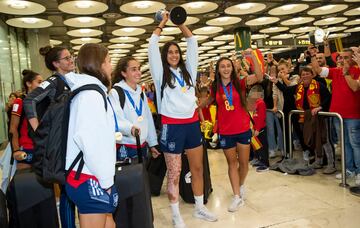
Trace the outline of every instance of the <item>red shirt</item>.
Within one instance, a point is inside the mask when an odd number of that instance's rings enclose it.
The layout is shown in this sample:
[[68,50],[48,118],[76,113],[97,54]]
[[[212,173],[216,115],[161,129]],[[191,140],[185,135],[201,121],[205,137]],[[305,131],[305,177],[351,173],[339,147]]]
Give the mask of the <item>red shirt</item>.
[[260,132],[265,126],[266,128],[266,105],[262,98],[260,98],[256,100],[255,109],[255,111],[253,115],[254,124],[253,128],[258,131]]
[[[24,117],[22,123],[21,127],[20,125],[19,145],[25,149],[27,149],[31,150],[34,148],[32,139],[29,137],[28,132],[28,122],[26,118],[27,117]],[[20,98],[16,98],[13,105],[12,111],[12,115],[16,115],[20,117],[22,117],[20,116],[25,113],[22,112],[23,108],[23,100]]]
[[[340,114],[343,118],[354,119],[360,119],[360,91],[354,92],[349,87],[343,74],[343,68],[330,68],[328,78],[333,80],[332,83],[332,98],[330,108],[330,112],[336,112]],[[360,71],[359,67],[350,67],[349,72],[353,79],[358,79],[360,75]]]
[[[242,107],[239,94],[236,90],[234,85],[232,86],[233,100],[234,110],[228,112],[225,107],[225,94],[222,86],[217,89],[216,100],[217,106],[218,106],[217,110],[218,114],[217,114],[219,134],[224,135],[231,135],[243,133],[250,129],[250,118],[247,111]],[[240,82],[240,88],[245,98],[245,93],[246,89],[245,80],[241,79]],[[225,87],[229,92],[230,83]],[[211,96],[214,97],[213,91],[211,91]]]
[[184,119],[179,119],[168,117],[164,115],[161,115],[161,120],[162,124],[187,124],[197,122],[199,119],[197,110],[195,110],[193,117]]

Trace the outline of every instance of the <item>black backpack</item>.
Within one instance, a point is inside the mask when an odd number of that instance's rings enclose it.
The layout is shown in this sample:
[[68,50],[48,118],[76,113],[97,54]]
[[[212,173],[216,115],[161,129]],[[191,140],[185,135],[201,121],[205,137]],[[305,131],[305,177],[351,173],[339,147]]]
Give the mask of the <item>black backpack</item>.
[[[68,132],[68,128],[70,113],[70,107],[71,101],[79,92],[87,90],[94,90],[100,93],[103,97],[105,105],[105,109],[107,110],[106,94],[97,84],[87,84],[73,91],[65,91],[54,99],[44,113],[39,125],[35,132],[33,140],[34,142],[34,159],[33,168],[36,174],[40,176],[45,182],[65,184],[67,174],[65,170],[65,164]],[[84,164],[83,153],[80,151],[68,170],[71,171],[80,160],[80,163],[75,178],[78,179]]]
[[[122,88],[119,86],[113,86],[113,88],[117,91],[119,98],[121,108],[123,109],[125,104],[125,94],[123,88]],[[142,100],[144,101],[144,94],[145,93],[141,92],[141,96],[140,94]]]

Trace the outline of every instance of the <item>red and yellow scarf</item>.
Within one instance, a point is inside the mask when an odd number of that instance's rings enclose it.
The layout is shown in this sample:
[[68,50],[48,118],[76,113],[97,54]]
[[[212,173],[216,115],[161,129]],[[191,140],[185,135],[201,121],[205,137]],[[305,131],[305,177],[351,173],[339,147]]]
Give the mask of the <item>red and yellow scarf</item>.
[[[320,87],[319,82],[315,81],[317,80],[312,79],[312,80],[307,91],[306,97],[308,101],[310,108],[311,109],[316,108],[320,106]],[[296,102],[296,108],[299,110],[304,110],[303,105],[305,97],[305,91],[304,87],[303,82],[302,83],[298,85],[296,93],[296,98],[295,104]],[[300,115],[299,123],[303,123],[304,121],[304,115]]]

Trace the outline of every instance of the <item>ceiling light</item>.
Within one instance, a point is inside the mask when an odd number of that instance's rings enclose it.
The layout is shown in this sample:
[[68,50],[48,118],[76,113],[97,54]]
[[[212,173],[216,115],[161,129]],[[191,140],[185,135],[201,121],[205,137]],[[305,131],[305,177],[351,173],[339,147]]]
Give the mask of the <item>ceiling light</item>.
[[189,7],[193,9],[198,9],[204,6],[204,3],[202,2],[196,2],[189,4]]
[[267,21],[269,19],[266,17],[260,17],[262,18],[257,18],[256,21],[263,22]]
[[288,4],[290,5],[285,5],[281,7],[280,8],[285,11],[287,10],[291,10],[296,7],[295,6],[294,4]]
[[133,22],[138,22],[142,20],[142,17],[138,17],[134,16],[136,17],[130,17],[126,19],[130,21]]
[[241,4],[237,5],[238,8],[244,10],[249,9],[255,5],[252,3],[243,3],[245,4]]
[[25,9],[27,7],[28,3],[24,1],[19,1],[15,0],[17,1],[9,1],[9,5],[11,8],[18,9]]
[[329,5],[325,6],[318,8],[323,11],[325,11],[333,9],[335,6],[336,5]]
[[129,33],[134,31],[137,29],[135,28],[123,28],[121,29],[125,32],[129,32]]
[[309,27],[301,27],[300,30],[305,30],[309,29]]
[[88,17],[81,17],[77,19],[79,20],[78,21],[82,23],[88,23],[92,21],[92,18]]
[[79,8],[83,9],[90,8],[92,6],[92,2],[90,1],[79,1],[75,3],[76,7]]
[[118,39],[123,40],[129,40],[129,37],[118,37]]
[[290,19],[295,22],[298,22],[304,19],[301,17],[299,17],[297,18]]
[[92,31],[89,29],[80,29],[79,32],[85,34],[85,33],[89,33]]
[[230,20],[230,17],[221,17],[217,19],[219,22],[225,22]]
[[134,5],[135,7],[141,9],[146,9],[148,8],[153,4],[149,1],[138,1],[140,2],[135,2]]
[[24,18],[21,20],[25,23],[30,24],[34,24],[38,22],[40,20],[36,18]]
[[269,30],[278,30],[280,28],[278,27],[273,27],[269,28]]
[[333,18],[328,18],[324,19],[324,21],[329,22],[335,21],[337,19],[335,18],[331,17]]
[[86,42],[91,40],[91,38],[87,37],[85,38],[81,38],[81,42],[82,41]]

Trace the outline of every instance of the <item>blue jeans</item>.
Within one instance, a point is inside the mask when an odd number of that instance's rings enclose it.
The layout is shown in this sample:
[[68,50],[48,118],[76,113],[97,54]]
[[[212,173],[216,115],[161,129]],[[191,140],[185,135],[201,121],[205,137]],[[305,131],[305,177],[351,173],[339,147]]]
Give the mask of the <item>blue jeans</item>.
[[[344,119],[344,137],[345,155],[346,169],[359,175],[360,171],[360,119]],[[339,120],[336,119],[334,122],[337,132],[340,132],[340,129]]]
[[[284,151],[283,146],[283,135],[279,120],[275,113],[268,111],[267,110],[266,117],[267,135],[269,150],[274,151],[278,149],[282,151]],[[275,139],[275,128],[276,126],[277,135],[277,139]]]

